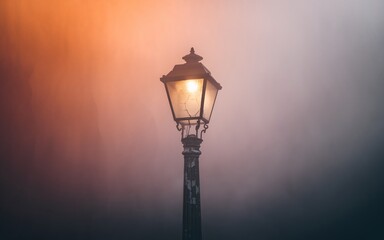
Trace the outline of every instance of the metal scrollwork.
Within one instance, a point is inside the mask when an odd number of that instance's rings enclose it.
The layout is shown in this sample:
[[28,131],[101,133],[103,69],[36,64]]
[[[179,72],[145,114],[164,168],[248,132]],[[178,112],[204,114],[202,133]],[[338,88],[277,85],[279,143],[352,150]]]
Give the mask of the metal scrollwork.
[[203,132],[204,133],[206,133],[206,131],[208,128],[209,127],[207,123],[204,123],[204,124],[203,128],[205,128],[201,130],[200,135],[200,139],[202,139]]
[[185,125],[181,124],[178,122],[176,126],[177,130],[180,131],[181,131],[181,139],[183,139],[189,136],[190,135],[194,135],[198,137],[201,140],[204,132],[205,134],[208,128],[208,124],[207,123],[198,121],[195,126],[195,134],[190,134],[190,130],[192,130],[193,125],[191,124]]
[[183,127],[181,127],[181,125],[178,121],[176,127],[178,131],[182,131]]

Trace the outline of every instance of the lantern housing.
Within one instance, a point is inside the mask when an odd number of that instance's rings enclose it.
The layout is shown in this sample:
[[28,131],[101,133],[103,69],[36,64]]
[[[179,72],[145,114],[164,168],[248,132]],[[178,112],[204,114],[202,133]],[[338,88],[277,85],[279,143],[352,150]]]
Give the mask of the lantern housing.
[[210,71],[200,62],[203,58],[195,53],[192,47],[190,53],[182,58],[186,61],[186,63],[177,65],[168,74],[163,76],[160,80],[164,83],[169,102],[174,120],[184,129],[185,126],[197,125],[197,129],[203,123],[205,127],[209,123],[217,96],[218,90],[222,89],[221,85],[212,77]]

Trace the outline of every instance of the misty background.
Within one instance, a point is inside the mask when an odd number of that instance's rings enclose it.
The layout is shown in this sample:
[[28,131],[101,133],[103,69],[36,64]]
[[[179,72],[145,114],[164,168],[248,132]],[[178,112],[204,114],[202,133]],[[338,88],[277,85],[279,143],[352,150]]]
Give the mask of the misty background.
[[384,2],[377,0],[218,1],[186,0],[145,1],[1,0],[0,6],[0,239],[181,239],[183,162],[180,134],[176,129],[160,77],[170,71],[192,47],[204,58],[202,62],[223,87],[219,93],[208,130],[201,148],[200,166],[203,239],[380,239],[384,237],[384,109],[382,105],[384,98]]

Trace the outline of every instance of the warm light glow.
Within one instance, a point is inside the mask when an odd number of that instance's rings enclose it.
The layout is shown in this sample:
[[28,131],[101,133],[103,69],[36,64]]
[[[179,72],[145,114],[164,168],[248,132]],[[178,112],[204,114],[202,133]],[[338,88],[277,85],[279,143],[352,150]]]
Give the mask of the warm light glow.
[[[275,239],[280,235],[289,240],[313,235],[318,239],[336,239],[345,236],[366,236],[369,240],[384,234],[383,192],[384,120],[384,63],[384,0],[350,1],[345,0],[303,1],[248,1],[114,0],[84,1],[48,0],[0,0],[0,220],[1,224],[0,239],[89,239],[137,239],[176,238],[182,235],[183,162],[181,136],[171,118],[176,118],[190,134],[196,134],[195,127],[202,115],[200,130],[204,130],[203,121],[211,116],[209,128],[203,135],[200,163],[201,170],[203,237],[210,239],[231,240],[237,235],[244,239]],[[217,88],[206,75],[175,71],[165,83],[166,92],[159,79],[176,65],[185,64],[181,57],[194,46],[197,54],[205,57],[201,62],[223,86],[215,104]],[[192,79],[199,87],[193,92],[188,91],[188,83]],[[191,180],[187,186],[200,191]]]
[[185,100],[183,103],[184,107],[184,111],[188,114],[189,117],[195,117],[199,115],[200,113],[201,94],[202,86],[202,79],[189,79],[191,80],[186,80],[185,84],[186,84],[187,95],[185,95]]
[[198,90],[198,86],[197,79],[192,79],[194,80],[188,80],[186,84],[187,84],[187,91],[191,93],[193,93],[197,91]]
[[[171,81],[166,84],[169,94],[172,105],[173,110],[176,118],[185,118],[196,117],[200,116],[201,105],[202,93],[204,79],[186,79],[188,80],[175,81]],[[189,120],[188,124],[192,124]]]

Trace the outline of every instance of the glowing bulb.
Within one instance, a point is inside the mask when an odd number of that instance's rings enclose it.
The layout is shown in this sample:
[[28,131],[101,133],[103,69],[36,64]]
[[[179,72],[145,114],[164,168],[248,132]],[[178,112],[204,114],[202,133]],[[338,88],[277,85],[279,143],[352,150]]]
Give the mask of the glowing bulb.
[[189,80],[188,82],[187,80],[187,88],[188,92],[193,93],[197,91],[198,90],[198,86],[197,81],[193,80]]

